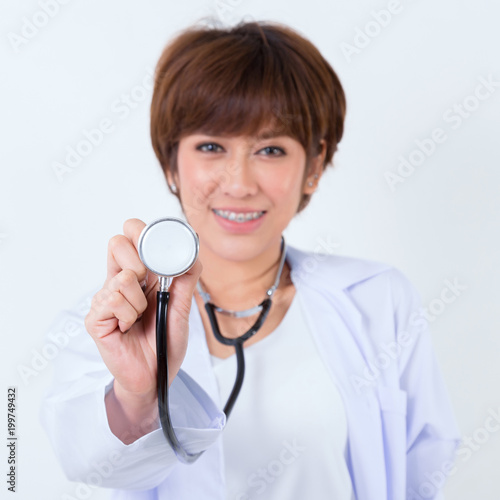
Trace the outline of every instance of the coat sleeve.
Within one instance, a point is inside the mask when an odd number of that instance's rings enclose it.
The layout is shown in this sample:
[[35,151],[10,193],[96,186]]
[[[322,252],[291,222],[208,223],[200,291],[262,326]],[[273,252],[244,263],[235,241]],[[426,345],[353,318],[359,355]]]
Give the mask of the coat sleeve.
[[[154,488],[166,479],[178,461],[160,428],[143,436],[127,446],[111,432],[108,422],[104,400],[106,392],[112,387],[113,378],[101,358],[97,347],[85,328],[84,319],[90,306],[91,294],[73,310],[60,313],[47,334],[49,341],[59,344],[59,354],[53,360],[53,381],[43,401],[40,413],[40,420],[47,433],[59,461],[68,479],[94,484],[98,481],[101,487],[140,490]],[[201,387],[181,369],[169,388],[169,394],[173,425],[180,442],[188,451],[193,453],[205,450],[218,438],[225,424],[225,416]]]
[[400,271],[395,271],[392,283],[392,289],[395,305],[395,324],[399,345],[404,345],[399,362],[400,388],[406,392],[407,398],[406,441],[407,455],[407,476],[406,487],[408,500],[443,500],[442,488],[453,464],[456,449],[460,442],[460,433],[454,416],[450,399],[433,348],[428,320],[423,315],[422,301],[416,289]]

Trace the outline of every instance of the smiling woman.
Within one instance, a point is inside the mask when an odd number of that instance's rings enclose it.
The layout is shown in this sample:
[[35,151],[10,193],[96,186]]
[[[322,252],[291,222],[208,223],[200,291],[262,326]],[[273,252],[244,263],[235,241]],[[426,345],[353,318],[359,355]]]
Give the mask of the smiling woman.
[[[290,28],[275,24],[251,22],[226,29],[192,28],[180,33],[165,49],[157,65],[151,111],[151,134],[153,146],[167,181],[199,239],[199,260],[172,284],[168,316],[168,374],[172,425],[182,450],[201,457],[192,465],[185,466],[164,438],[158,417],[155,333],[156,277],[147,272],[136,251],[144,222],[133,218],[124,223],[124,233],[109,240],[107,281],[93,297],[88,314],[69,313],[86,325],[89,336],[78,338],[57,359],[55,383],[44,405],[43,420],[67,474],[73,480],[90,482],[94,464],[107,471],[100,484],[114,489],[114,498],[136,500],[185,499],[286,499],[389,500],[439,498],[443,480],[436,486],[428,481],[448,468],[459,438],[445,387],[433,353],[427,321],[414,318],[421,305],[417,291],[400,271],[385,263],[347,257],[311,254],[286,246],[282,234],[296,214],[308,204],[342,137],[346,105],[342,84],[328,62],[310,42]],[[239,364],[244,349],[233,342],[256,323],[259,327],[244,345],[247,375],[233,409],[220,411],[234,382],[235,362],[234,345]],[[372,378],[360,380],[387,346],[399,345],[398,351]]]
[[[201,131],[215,135],[238,135],[255,136],[267,126],[267,132],[261,139],[271,139],[274,134],[282,134],[294,138],[303,146],[308,160],[320,152],[320,140],[324,140],[324,167],[330,163],[343,134],[346,105],[344,92],[336,73],[313,45],[288,27],[269,24],[248,23],[229,30],[217,29],[191,29],[183,33],[167,47],[159,60],[151,109],[151,136],[154,149],[165,171],[177,172],[177,146],[182,136]],[[311,194],[304,193],[300,208],[304,208]]]

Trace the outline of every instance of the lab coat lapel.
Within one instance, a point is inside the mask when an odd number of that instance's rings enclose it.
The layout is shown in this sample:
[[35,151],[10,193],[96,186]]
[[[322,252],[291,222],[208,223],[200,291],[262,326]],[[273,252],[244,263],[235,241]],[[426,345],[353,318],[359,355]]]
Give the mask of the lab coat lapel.
[[[337,386],[344,401],[349,430],[348,463],[357,500],[369,500],[387,498],[386,476],[380,407],[376,395],[372,392],[357,393],[351,379],[354,374],[362,373],[366,365],[364,340],[364,328],[360,313],[345,293],[344,288],[368,274],[376,274],[387,267],[383,264],[375,263],[363,269],[355,265],[354,259],[339,257],[329,257],[337,262],[332,266],[323,266],[319,264],[315,270],[304,259],[311,259],[311,254],[306,254],[295,249],[289,249],[287,259],[292,269],[292,277],[307,320],[320,353]],[[307,272],[300,271],[307,268],[311,269]],[[344,258],[346,266],[342,266]]]

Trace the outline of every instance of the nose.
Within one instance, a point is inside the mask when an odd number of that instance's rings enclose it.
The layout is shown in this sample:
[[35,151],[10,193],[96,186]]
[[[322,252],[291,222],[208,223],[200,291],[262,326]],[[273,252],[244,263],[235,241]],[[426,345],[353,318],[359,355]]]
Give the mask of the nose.
[[222,183],[221,188],[222,192],[227,195],[236,198],[242,198],[256,194],[258,190],[258,184],[255,175],[255,171],[248,150],[240,150],[230,156],[225,167],[226,173],[226,182]]

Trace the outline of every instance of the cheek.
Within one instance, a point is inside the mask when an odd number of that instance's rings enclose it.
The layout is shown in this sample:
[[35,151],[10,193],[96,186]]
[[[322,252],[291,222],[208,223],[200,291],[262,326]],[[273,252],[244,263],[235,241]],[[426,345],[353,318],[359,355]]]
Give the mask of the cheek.
[[275,174],[268,176],[264,183],[267,193],[278,202],[281,201],[286,201],[291,202],[300,199],[302,193],[303,173],[300,168],[286,168],[281,172],[276,172]]
[[187,155],[183,154],[179,151],[177,170],[178,184],[182,209],[188,221],[193,225],[193,221],[201,211],[205,204],[204,200],[205,196],[201,188],[203,185],[199,180],[194,165]]
[[179,166],[179,179],[182,209],[188,221],[198,232],[202,232],[208,213],[207,209],[215,198],[219,195],[221,186],[230,180],[228,172],[214,170],[214,168],[203,168],[198,164],[185,162],[183,166]]
[[201,167],[198,163],[185,156],[178,164],[178,174],[182,200],[186,204],[190,204],[199,207],[204,206],[211,197],[218,186],[216,180],[210,170],[211,169]]

